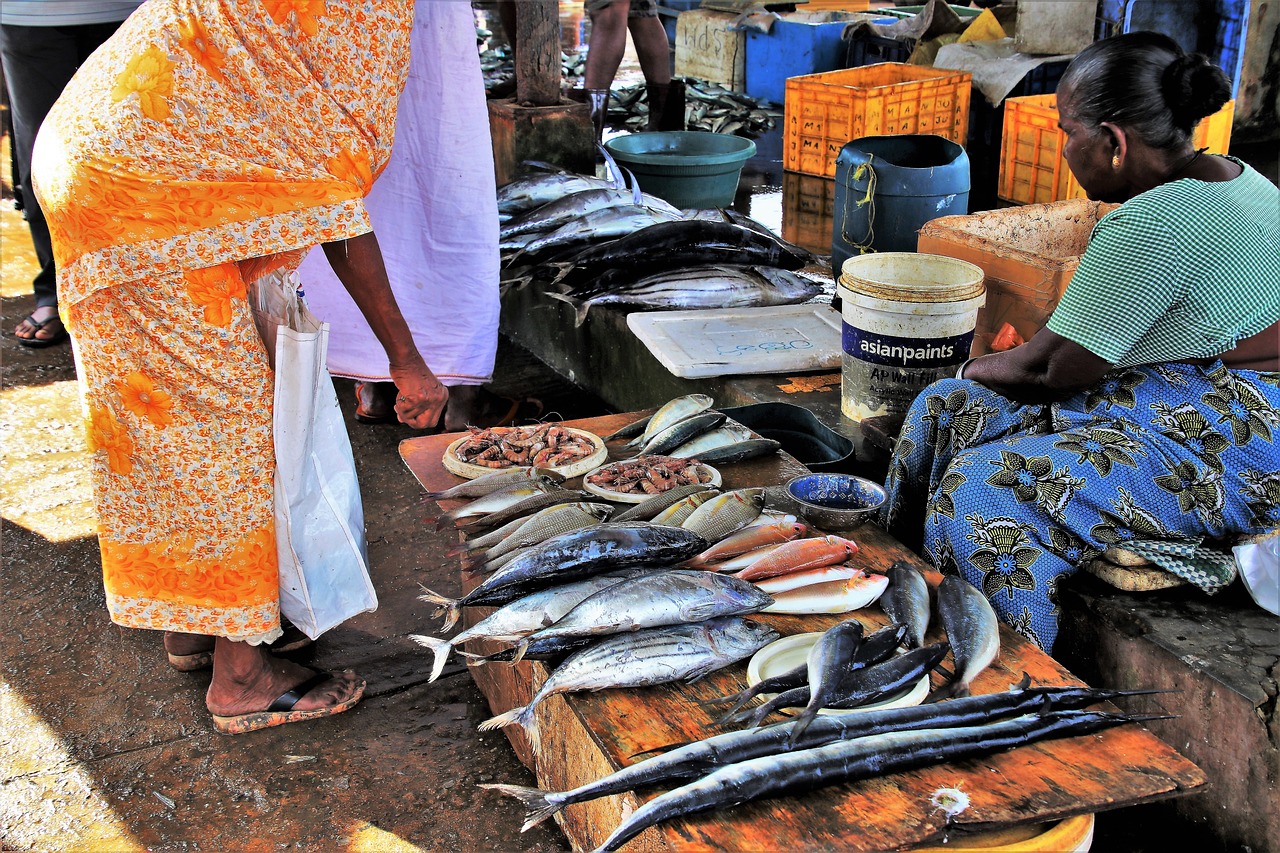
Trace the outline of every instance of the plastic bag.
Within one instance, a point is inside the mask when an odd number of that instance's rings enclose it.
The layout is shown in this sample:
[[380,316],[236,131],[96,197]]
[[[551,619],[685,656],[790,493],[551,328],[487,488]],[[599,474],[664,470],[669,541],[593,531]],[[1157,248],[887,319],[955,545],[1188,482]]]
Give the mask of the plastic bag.
[[275,509],[281,613],[312,639],[352,616],[377,608],[377,599],[368,571],[362,505],[350,443],[326,362],[328,326],[313,315],[299,298],[296,274],[271,273],[254,283],[250,297],[255,319],[275,369],[273,432],[276,462]]

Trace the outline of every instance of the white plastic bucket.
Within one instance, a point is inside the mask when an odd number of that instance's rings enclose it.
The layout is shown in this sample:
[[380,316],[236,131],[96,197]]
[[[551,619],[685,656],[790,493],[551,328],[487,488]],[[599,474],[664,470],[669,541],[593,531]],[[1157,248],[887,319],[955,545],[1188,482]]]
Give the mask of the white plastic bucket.
[[903,414],[921,390],[938,379],[952,377],[970,354],[978,310],[985,302],[984,271],[974,264],[943,256],[914,253],[875,253],[851,257],[844,263],[837,290],[842,302],[842,414],[853,421]]

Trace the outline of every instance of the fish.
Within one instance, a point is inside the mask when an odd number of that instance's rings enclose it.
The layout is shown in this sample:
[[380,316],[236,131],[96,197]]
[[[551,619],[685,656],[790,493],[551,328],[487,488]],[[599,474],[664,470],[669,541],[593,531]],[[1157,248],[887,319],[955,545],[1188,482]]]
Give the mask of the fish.
[[569,504],[559,504],[540,511],[529,517],[511,534],[485,551],[483,558],[487,564],[512,551],[537,545],[551,537],[601,523],[609,519],[614,510],[612,504],[577,502]]
[[750,656],[780,636],[773,628],[738,617],[724,617],[697,623],[646,629],[632,633],[609,636],[569,657],[553,671],[529,703],[498,715],[481,724],[479,730],[488,731],[515,724],[525,727],[535,753],[540,752],[540,742],[533,709],[548,696],[577,691],[593,691],[607,688],[648,686],[676,681],[692,681]]
[[711,544],[748,525],[758,517],[765,500],[763,488],[757,487],[730,491],[716,497],[699,506],[681,525],[684,529],[695,532],[704,537]]
[[[751,584],[728,577],[702,571],[671,570],[647,574],[609,587],[585,599],[553,624],[527,636],[521,643],[522,647],[533,641],[554,637],[601,636],[677,624],[701,622],[717,617],[746,615],[760,611],[772,602],[772,598]],[[518,651],[516,661],[522,656]]]
[[651,417],[645,420],[643,428],[636,438],[626,444],[627,448],[639,448],[649,442],[654,436],[680,421],[697,415],[711,408],[714,403],[713,397],[703,394],[691,394],[671,399],[655,411]]
[[594,499],[592,495],[584,491],[556,488],[541,494],[535,494],[514,505],[480,516],[463,525],[462,528],[468,536],[477,531],[487,531],[505,524],[512,520],[533,514],[543,509],[562,504],[569,504]]
[[822,613],[844,613],[861,609],[875,602],[881,595],[888,584],[888,578],[859,571],[848,578],[809,585],[773,594],[776,600],[764,611],[771,613],[802,615]]
[[475,499],[514,484],[546,478],[556,483],[563,483],[565,479],[563,475],[551,469],[535,467],[523,467],[514,469],[496,471],[443,490],[426,492],[425,498],[433,500]]
[[727,464],[736,463],[776,453],[781,449],[781,443],[773,439],[760,438],[747,440],[706,450],[692,457],[706,464]]
[[843,563],[859,551],[856,542],[839,536],[830,535],[818,538],[801,539],[785,543],[779,548],[735,575],[741,579],[751,581],[800,571]]
[[908,626],[907,645],[911,648],[917,648],[923,645],[931,614],[928,585],[919,570],[905,561],[896,561],[885,573],[891,582],[879,599],[880,606],[893,621]]
[[588,514],[598,521],[608,520],[614,509],[611,504],[578,502],[568,504],[559,504],[536,512],[526,517],[517,518],[497,529],[469,540],[449,552],[450,556],[461,554],[467,559],[474,559],[477,552],[484,552],[500,544],[527,525],[536,522],[517,542],[524,541],[524,536],[538,536],[544,525],[559,524],[562,516],[570,522]]
[[975,587],[963,578],[955,575],[946,575],[938,586],[938,611],[953,651],[955,666],[953,677],[931,694],[931,698],[961,697],[970,695],[970,688],[974,678],[997,658],[1000,648],[998,619],[988,599]]
[[578,578],[639,565],[673,565],[706,548],[708,544],[704,538],[693,531],[641,522],[621,524],[610,522],[553,537],[528,550],[489,576],[476,587],[458,599],[447,598],[425,588],[421,600],[434,604],[446,614],[445,630],[456,623],[461,607],[479,605],[502,605],[538,589]]
[[676,747],[661,755],[632,764],[599,779],[559,793],[523,786],[495,783],[479,785],[483,788],[518,798],[528,811],[521,831],[526,831],[571,805],[613,795],[707,775],[718,768],[757,758],[892,732],[973,726],[1041,710],[1047,704],[1057,711],[1074,710],[1122,696],[1143,694],[1154,691],[1120,691],[1078,687],[1050,687],[1028,688],[1025,676],[1023,682],[1007,692],[970,697],[938,704],[866,711],[860,714],[820,716],[799,737],[793,737],[794,723],[785,723],[765,729],[727,732]]
[[721,413],[708,411],[683,419],[660,431],[647,440],[638,451],[638,455],[659,455],[682,444],[706,431],[714,429],[724,422],[727,416]]
[[623,512],[612,517],[614,521],[650,520],[663,511],[681,500],[694,494],[705,492],[713,492],[719,495],[719,490],[705,483],[698,483],[679,486],[653,496],[635,505]]
[[612,433],[601,438],[607,443],[615,441],[624,438],[631,438],[642,433],[653,416],[651,415],[639,419],[624,426]]
[[611,188],[594,188],[567,195],[517,216],[501,226],[499,236],[504,241],[520,235],[554,230],[594,210],[626,204],[640,205],[642,200],[638,186],[628,190]]
[[652,522],[656,524],[679,526],[697,509],[705,503],[719,496],[721,492],[717,489],[709,489],[689,495],[663,510],[653,517]]
[[863,639],[864,627],[857,619],[850,619],[839,623],[825,631],[814,644],[806,658],[807,683],[810,695],[808,702],[795,720],[790,745],[806,730],[819,710],[838,697],[843,678],[853,661],[855,654]]
[[680,458],[689,458],[696,457],[699,452],[733,444],[750,439],[753,434],[746,428],[730,421],[716,428],[702,434],[672,450],[667,454]]
[[746,266],[707,265],[676,268],[646,276],[624,290],[601,293],[580,301],[570,296],[548,292],[547,296],[575,305],[575,326],[582,326],[592,307],[599,305],[629,306],[654,310],[691,310],[717,308],[760,307],[803,303],[821,292],[821,286],[813,281],[785,270],[762,266]]
[[531,497],[542,495],[559,489],[558,484],[550,478],[532,480],[520,480],[467,503],[460,507],[443,513],[435,519],[435,530],[442,530],[461,519],[485,515],[509,508]]
[[595,209],[562,225],[553,231],[535,237],[524,245],[522,251],[508,259],[509,263],[527,255],[528,259],[539,260],[538,256],[554,258],[567,252],[579,250],[589,245],[629,234],[643,227],[650,225],[682,218],[680,211],[633,204],[624,204],[615,206]]
[[597,641],[598,637],[551,637],[531,643],[522,650],[514,646],[488,654],[481,654],[458,650],[459,654],[467,659],[467,664],[473,666],[481,666],[491,663],[515,663],[518,650],[522,656],[521,660],[559,661],[569,654],[584,648]]
[[776,595],[815,585],[825,585],[835,581],[847,580],[866,573],[856,567],[845,565],[835,565],[816,568],[752,581],[758,587],[772,595]]
[[809,530],[806,524],[796,522],[768,524],[746,527],[722,539],[703,552],[682,564],[691,568],[708,568],[714,564],[771,544],[780,544],[806,536]]
[[[719,572],[736,573],[752,565],[759,560],[771,554],[785,543],[779,543],[774,545],[768,545],[745,553],[736,557],[730,558],[714,565],[714,569]],[[751,529],[750,525],[742,529]]]
[[698,780],[655,797],[631,813],[593,853],[612,853],[649,827],[674,818],[735,806],[747,802],[810,790],[827,785],[876,777],[941,763],[977,757],[1052,738],[1077,736],[1153,718],[1093,711],[1054,711],[1042,714],[1030,714],[987,724],[892,732],[838,741],[812,748],[739,761],[717,769]]
[[516,179],[497,190],[498,209],[500,213],[512,216],[531,210],[565,196],[591,189],[610,188],[619,189],[615,183],[589,176],[567,173],[552,173],[541,172]]
[[639,570],[626,570],[599,575],[548,588],[512,601],[450,639],[441,639],[423,635],[410,635],[410,639],[433,652],[433,665],[428,681],[435,681],[444,669],[450,651],[468,641],[476,639],[486,639],[515,642],[534,632],[554,623],[584,599],[600,591],[641,574]]

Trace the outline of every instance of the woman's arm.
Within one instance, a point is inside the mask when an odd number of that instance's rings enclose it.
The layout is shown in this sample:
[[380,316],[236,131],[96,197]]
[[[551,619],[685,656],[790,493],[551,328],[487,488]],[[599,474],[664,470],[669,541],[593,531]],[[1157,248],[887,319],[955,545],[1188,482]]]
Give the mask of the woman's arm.
[[964,378],[975,380],[1008,398],[1021,403],[1037,403],[1059,401],[1094,385],[1113,365],[1083,347],[1045,328],[1034,335],[1030,341],[1007,352],[990,354],[969,362],[964,371]]
[[421,429],[429,428],[438,422],[448,398],[448,391],[433,374],[418,351],[392,292],[381,252],[375,235],[370,232],[347,240],[323,244],[326,256],[335,273],[351,296],[387,353],[392,378],[398,390],[395,408],[400,420],[410,426]]

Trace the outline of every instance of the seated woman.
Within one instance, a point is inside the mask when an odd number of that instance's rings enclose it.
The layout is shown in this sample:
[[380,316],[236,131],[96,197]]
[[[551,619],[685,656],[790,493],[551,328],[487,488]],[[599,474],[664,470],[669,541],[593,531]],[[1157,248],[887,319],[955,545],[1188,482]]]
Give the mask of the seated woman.
[[1092,44],[1071,63],[1059,85],[1058,106],[1068,165],[1091,199],[1124,203],[1099,222],[1074,277],[1044,329],[1021,347],[969,361],[956,379],[934,383],[911,406],[891,464],[883,524],[945,573],[960,574],[984,592],[1004,621],[1050,652],[1057,634],[1056,585],[1083,563],[1112,545],[1123,545],[1212,593],[1235,575],[1228,556],[1199,546],[1204,541],[1275,528],[1280,515],[1280,190],[1240,160],[1194,150],[1190,140],[1197,121],[1219,110],[1231,95],[1227,77],[1200,54],[1186,55],[1170,38],[1152,33],[1133,33]]

